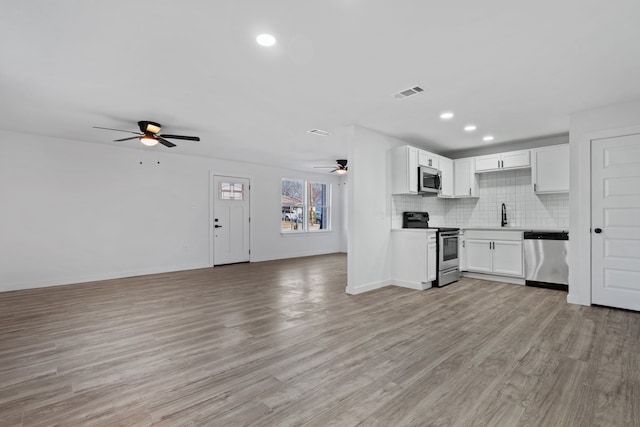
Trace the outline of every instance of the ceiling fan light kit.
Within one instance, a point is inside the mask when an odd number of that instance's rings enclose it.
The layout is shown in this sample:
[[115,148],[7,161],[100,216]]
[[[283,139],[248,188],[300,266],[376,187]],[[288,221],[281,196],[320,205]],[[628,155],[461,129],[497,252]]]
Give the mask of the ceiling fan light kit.
[[143,136],[139,137],[140,142],[145,145],[148,146],[154,146],[158,144],[158,140],[154,139],[156,138],[151,137],[144,135],[146,136]]

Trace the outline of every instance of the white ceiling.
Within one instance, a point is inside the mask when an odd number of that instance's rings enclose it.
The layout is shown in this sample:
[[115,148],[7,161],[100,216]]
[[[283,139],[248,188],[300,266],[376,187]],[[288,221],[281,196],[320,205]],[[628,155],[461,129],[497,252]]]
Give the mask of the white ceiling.
[[[313,127],[335,132],[345,125],[358,124],[443,153],[486,145],[481,138],[490,132],[497,143],[568,132],[570,112],[640,98],[640,0],[444,1],[334,0],[314,1],[244,0],[127,0],[96,1],[82,0],[5,0],[0,15],[0,129],[41,134],[95,143],[108,143],[127,134],[91,129],[100,126],[135,130],[138,119],[162,122],[165,132],[202,136],[199,143],[179,142],[174,152],[305,168],[346,157],[347,149],[336,136],[320,137],[305,133]],[[422,94],[400,101],[390,95],[416,84],[426,89]],[[256,45],[255,36],[265,31],[275,35],[279,43],[271,49]],[[457,113],[454,119],[445,123],[437,116],[446,109]],[[461,128],[470,121],[478,125],[478,132],[466,135]]]

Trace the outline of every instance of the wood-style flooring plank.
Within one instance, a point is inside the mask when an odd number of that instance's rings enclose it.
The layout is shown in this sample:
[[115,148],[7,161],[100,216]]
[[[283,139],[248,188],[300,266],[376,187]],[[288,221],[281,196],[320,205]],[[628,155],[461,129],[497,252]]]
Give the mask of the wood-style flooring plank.
[[346,255],[334,254],[313,257],[228,266],[48,288],[0,293],[0,426],[90,425],[95,426],[520,426],[640,426],[640,313],[606,308],[567,305],[564,292],[466,278],[445,288],[414,291],[393,286],[356,296],[346,295]]

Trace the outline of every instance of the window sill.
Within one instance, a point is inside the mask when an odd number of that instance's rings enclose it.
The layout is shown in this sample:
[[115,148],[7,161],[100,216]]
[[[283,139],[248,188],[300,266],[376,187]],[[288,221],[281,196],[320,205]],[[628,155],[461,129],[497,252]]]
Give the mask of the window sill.
[[315,231],[300,231],[284,232],[280,232],[281,236],[307,236],[317,234],[325,234],[330,233],[333,231],[331,230],[317,230]]

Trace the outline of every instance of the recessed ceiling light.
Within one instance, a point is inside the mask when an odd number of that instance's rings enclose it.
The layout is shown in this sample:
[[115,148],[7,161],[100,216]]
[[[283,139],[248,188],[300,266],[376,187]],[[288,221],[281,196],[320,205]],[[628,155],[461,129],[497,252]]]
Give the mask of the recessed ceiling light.
[[443,112],[440,116],[440,118],[444,120],[448,120],[454,117],[454,116],[453,112]]
[[490,141],[494,140],[494,136],[488,135],[484,137],[483,136],[483,141],[487,142]]
[[263,46],[268,47],[272,46],[276,44],[276,39],[273,35],[264,33],[266,34],[261,34],[256,37],[256,40],[259,45]]
[[472,132],[476,130],[477,129],[476,125],[471,124],[464,126],[464,131],[468,132]]

